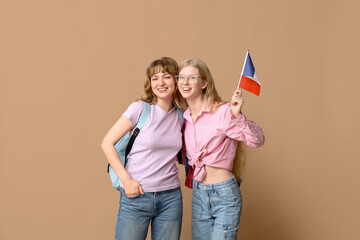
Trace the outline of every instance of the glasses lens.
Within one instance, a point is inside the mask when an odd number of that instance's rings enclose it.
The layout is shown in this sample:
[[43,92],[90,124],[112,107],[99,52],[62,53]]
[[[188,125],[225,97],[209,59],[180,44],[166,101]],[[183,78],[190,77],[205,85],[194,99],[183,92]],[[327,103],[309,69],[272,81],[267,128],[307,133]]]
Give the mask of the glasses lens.
[[197,75],[191,75],[190,77],[189,75],[189,80],[193,81],[197,80]]
[[186,76],[184,75],[178,75],[177,78],[177,80],[181,82],[185,80]]

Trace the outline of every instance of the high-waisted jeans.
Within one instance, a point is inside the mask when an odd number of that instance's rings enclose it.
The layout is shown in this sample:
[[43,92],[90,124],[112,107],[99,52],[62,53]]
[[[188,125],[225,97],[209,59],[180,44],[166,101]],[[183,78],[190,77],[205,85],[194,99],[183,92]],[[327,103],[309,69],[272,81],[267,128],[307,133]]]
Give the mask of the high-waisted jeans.
[[242,199],[239,185],[234,176],[226,181],[214,184],[203,184],[195,180],[194,179],[193,186],[192,211],[192,240],[211,240],[232,239],[236,240],[239,226],[242,206]]
[[131,198],[126,196],[124,189],[120,188],[121,195],[117,221],[115,229],[115,240],[143,240],[146,238],[148,227],[151,221],[151,235],[153,240],[157,240],[161,239],[168,240],[178,240],[180,236],[182,222],[183,206],[181,189],[179,187],[174,189],[158,192],[147,192],[143,195],[139,194],[138,196]]

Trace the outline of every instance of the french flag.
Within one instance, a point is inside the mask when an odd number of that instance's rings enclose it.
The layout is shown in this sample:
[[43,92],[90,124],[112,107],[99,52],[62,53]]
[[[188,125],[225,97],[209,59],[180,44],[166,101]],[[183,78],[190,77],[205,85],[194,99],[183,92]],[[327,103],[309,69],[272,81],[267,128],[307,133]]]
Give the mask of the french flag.
[[239,87],[253,93],[258,96],[259,96],[260,92],[260,83],[255,71],[255,69],[249,53],[249,51],[247,51],[243,68],[240,78],[238,87]]

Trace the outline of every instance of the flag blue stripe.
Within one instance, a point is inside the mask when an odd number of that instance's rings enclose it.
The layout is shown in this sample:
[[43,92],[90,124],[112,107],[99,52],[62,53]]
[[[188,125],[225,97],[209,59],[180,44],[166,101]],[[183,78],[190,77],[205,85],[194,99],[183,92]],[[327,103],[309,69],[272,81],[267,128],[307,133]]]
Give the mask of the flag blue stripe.
[[244,68],[243,76],[246,76],[253,77],[255,73],[255,69],[252,62],[250,55],[251,54],[247,54],[247,56]]

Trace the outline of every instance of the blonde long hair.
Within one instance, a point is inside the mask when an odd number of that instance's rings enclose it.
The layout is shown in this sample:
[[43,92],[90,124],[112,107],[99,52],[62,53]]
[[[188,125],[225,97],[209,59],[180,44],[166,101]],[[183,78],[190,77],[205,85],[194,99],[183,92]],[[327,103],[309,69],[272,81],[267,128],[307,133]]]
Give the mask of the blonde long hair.
[[243,174],[245,170],[246,161],[246,157],[245,152],[243,146],[243,142],[239,141],[238,144],[235,157],[233,163],[233,167],[232,171],[236,179],[237,180],[239,181],[243,176]]
[[196,68],[199,70],[199,74],[201,78],[202,79],[206,81],[207,81],[207,86],[202,92],[203,100],[209,104],[216,107],[215,108],[215,109],[224,103],[219,95],[218,95],[212,75],[208,67],[207,66],[201,59],[197,58],[190,58],[185,60],[180,64],[179,71],[184,68],[188,66],[191,66]]
[[144,94],[141,98],[141,100],[147,102],[151,104],[157,101],[157,97],[153,92],[151,88],[151,78],[154,74],[161,73],[167,73],[171,74],[174,80],[175,88],[173,95],[173,104],[177,107],[184,109],[186,106],[186,101],[181,95],[178,89],[177,83],[175,79],[179,72],[179,68],[177,62],[171,58],[167,57],[163,57],[155,60],[150,64],[146,70],[146,78],[144,84]]
[[[188,66],[194,67],[198,69],[200,77],[207,82],[206,88],[202,90],[203,101],[212,106],[214,106],[214,111],[223,104],[227,103],[222,100],[217,91],[215,87],[215,83],[211,73],[205,62],[198,58],[187,58],[180,64],[179,71],[184,68]],[[244,170],[245,164],[245,153],[242,146],[242,142],[238,142],[238,144],[235,156],[233,163],[233,167],[232,171],[236,179],[239,180],[241,177]]]

